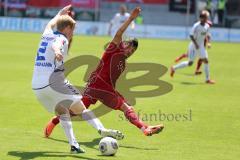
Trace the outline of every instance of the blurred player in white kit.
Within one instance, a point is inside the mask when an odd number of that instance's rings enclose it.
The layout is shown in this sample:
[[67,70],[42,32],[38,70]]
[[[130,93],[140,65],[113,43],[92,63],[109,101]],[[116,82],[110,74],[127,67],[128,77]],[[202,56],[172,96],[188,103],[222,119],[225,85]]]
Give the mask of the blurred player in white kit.
[[[122,4],[119,9],[120,12],[115,14],[111,21],[110,22],[109,28],[108,31],[108,35],[112,36],[113,37],[114,37],[117,31],[120,27],[130,16],[131,15],[127,12],[127,8],[126,5]],[[125,33],[124,33],[122,38],[125,40],[125,39],[129,38],[129,33],[131,28],[132,31],[135,27],[135,25],[134,21],[133,21],[130,26],[130,29],[129,27]]]
[[[204,64],[204,68],[206,80],[205,82],[209,84],[213,84],[216,82],[215,81],[210,79],[209,70],[209,66],[208,55],[207,51],[205,47],[205,39],[208,37],[210,37],[209,29],[210,27],[208,23],[207,22],[209,14],[207,11],[202,11],[200,15],[200,20],[194,24],[190,32],[190,36],[191,42],[189,45],[188,52],[188,56],[189,60],[188,61],[184,61],[172,67],[171,68],[171,74],[170,72],[171,77],[173,77],[176,70],[179,69],[187,67],[192,65],[197,55],[200,59]],[[207,45],[210,46],[210,42],[209,40]]]

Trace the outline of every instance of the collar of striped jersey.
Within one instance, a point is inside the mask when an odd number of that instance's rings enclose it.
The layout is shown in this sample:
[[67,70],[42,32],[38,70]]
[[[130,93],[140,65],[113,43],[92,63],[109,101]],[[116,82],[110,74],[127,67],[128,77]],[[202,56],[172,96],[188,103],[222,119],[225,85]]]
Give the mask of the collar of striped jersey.
[[63,35],[66,39],[67,38],[66,35],[58,31],[55,31],[54,34],[58,35],[59,34]]

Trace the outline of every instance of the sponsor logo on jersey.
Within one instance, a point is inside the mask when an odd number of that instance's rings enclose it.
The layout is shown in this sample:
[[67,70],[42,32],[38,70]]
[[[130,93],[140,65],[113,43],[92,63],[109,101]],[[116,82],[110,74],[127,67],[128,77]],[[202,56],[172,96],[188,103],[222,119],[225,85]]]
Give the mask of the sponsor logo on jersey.
[[201,35],[206,35],[206,32],[201,32]]
[[40,39],[44,40],[51,41],[55,39],[54,37],[48,37],[42,36],[42,38]]
[[52,67],[52,64],[48,62],[37,62],[36,61],[35,66],[48,67]]

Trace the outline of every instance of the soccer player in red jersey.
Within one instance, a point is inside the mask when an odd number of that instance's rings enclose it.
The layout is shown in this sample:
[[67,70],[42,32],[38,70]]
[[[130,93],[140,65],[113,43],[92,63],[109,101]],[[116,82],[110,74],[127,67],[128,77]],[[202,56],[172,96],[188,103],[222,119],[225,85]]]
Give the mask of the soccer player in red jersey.
[[[198,59],[197,66],[195,71],[195,75],[198,75],[202,73],[200,70],[200,68],[202,64],[203,63],[201,59]],[[183,53],[183,54],[176,58],[175,61],[176,63],[183,59],[188,57],[188,53]],[[207,42],[211,41],[210,40],[210,36],[207,36],[205,40],[205,44],[204,42],[205,48],[207,46],[209,48],[212,46],[208,46],[211,44]],[[209,19],[206,23],[211,27],[212,25],[212,23]]]
[[[164,127],[163,124],[156,125],[154,126],[150,126],[141,121],[135,112],[133,108],[115,88],[116,82],[119,77],[124,70],[126,61],[136,50],[138,46],[138,40],[134,39],[127,41],[122,41],[122,36],[124,32],[134,19],[138,16],[141,11],[140,7],[136,7],[132,12],[130,16],[122,25],[118,30],[115,36],[106,49],[99,64],[98,65],[95,71],[92,72],[89,79],[84,92],[82,100],[87,109],[91,104],[95,104],[99,100],[105,105],[115,110],[119,110],[123,112],[126,118],[134,125],[142,131],[144,135],[149,136],[160,133]],[[58,117],[54,117],[48,124],[54,123],[55,127],[58,122]],[[51,132],[47,133],[50,135],[54,127],[51,127]],[[48,130],[48,125],[45,129]]]

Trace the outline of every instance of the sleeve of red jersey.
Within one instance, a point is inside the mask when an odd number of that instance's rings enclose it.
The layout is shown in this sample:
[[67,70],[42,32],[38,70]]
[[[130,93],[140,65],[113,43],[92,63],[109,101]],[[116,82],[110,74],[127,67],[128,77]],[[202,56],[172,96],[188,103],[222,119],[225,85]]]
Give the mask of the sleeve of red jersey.
[[111,41],[108,45],[107,49],[105,50],[109,52],[110,51],[112,51],[116,49],[117,47],[118,46],[114,43],[112,42]]

